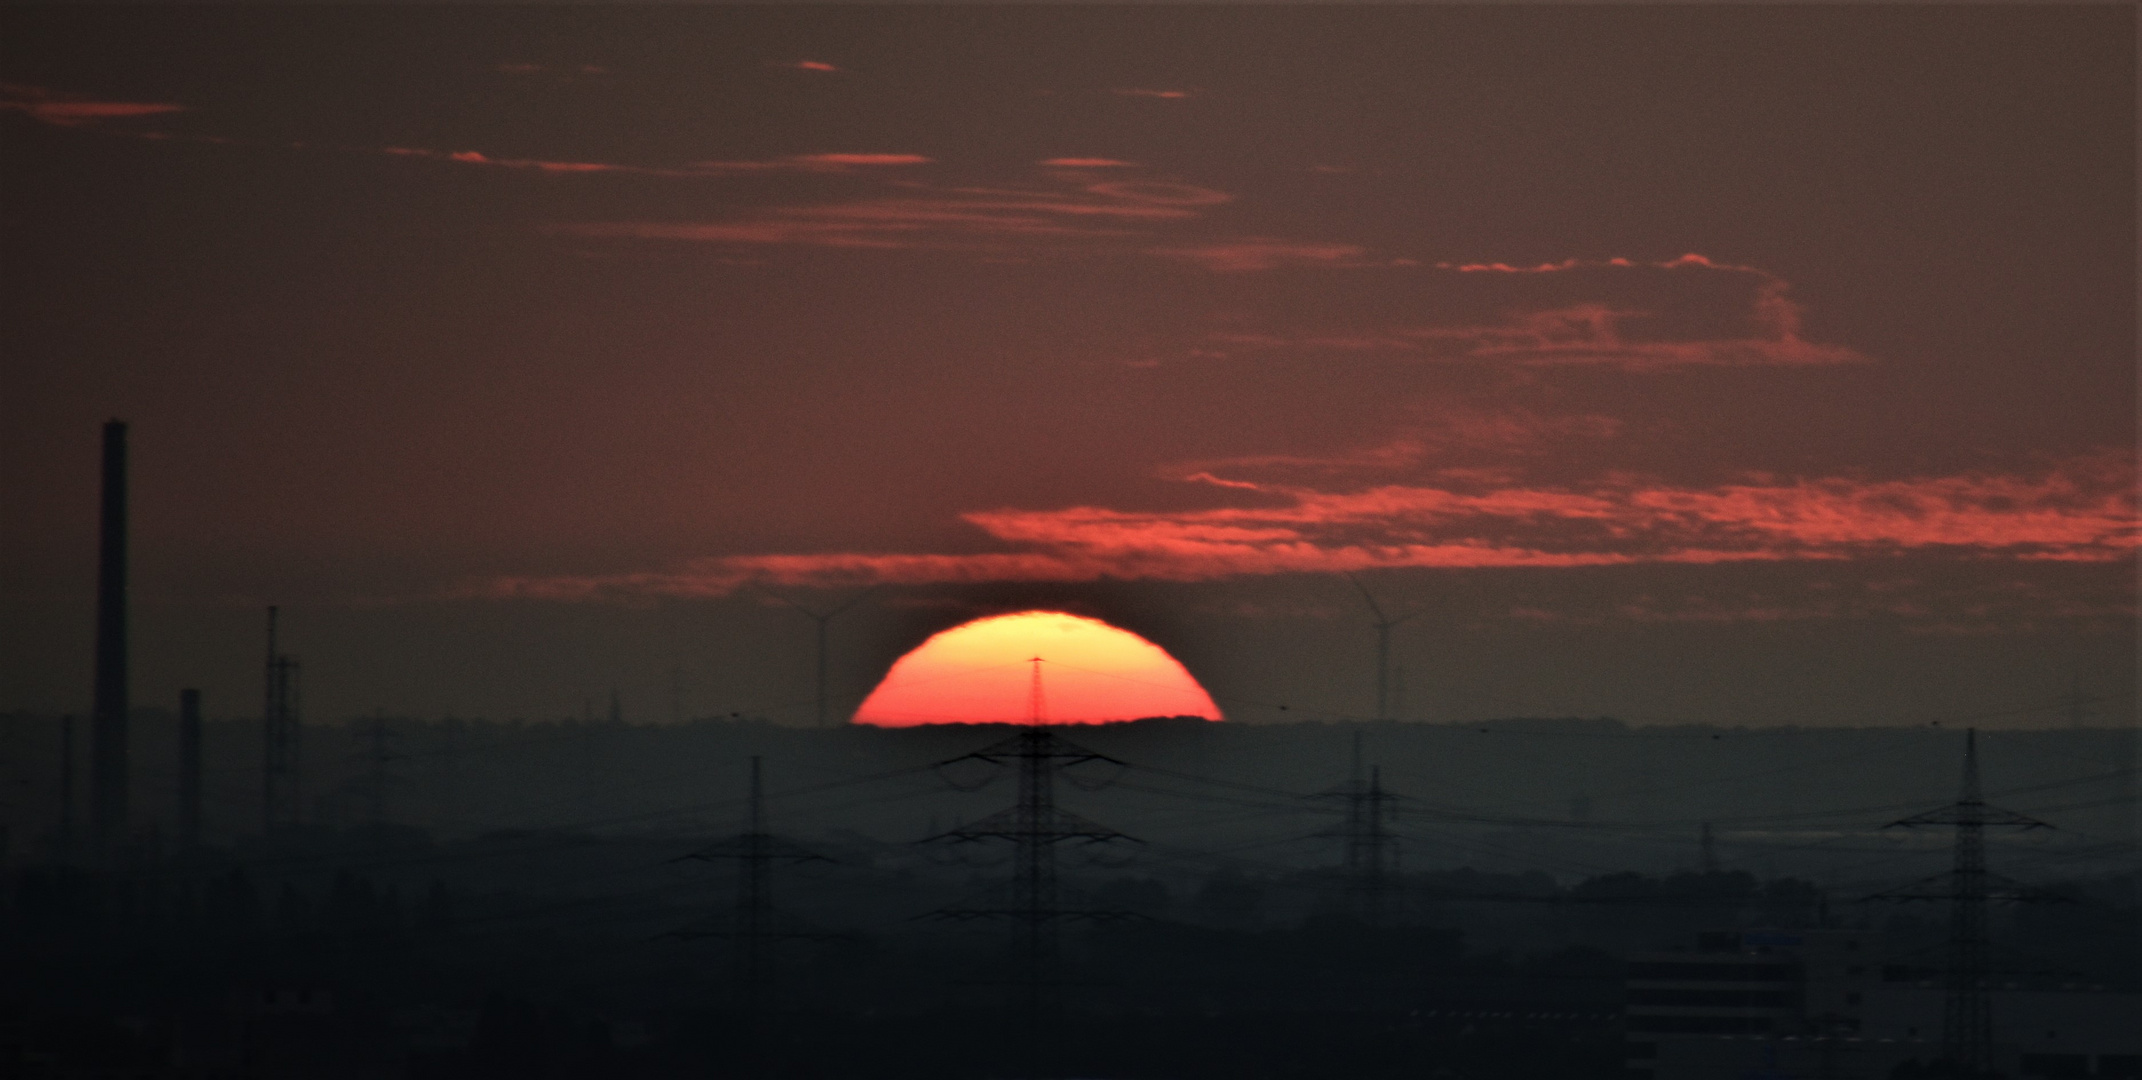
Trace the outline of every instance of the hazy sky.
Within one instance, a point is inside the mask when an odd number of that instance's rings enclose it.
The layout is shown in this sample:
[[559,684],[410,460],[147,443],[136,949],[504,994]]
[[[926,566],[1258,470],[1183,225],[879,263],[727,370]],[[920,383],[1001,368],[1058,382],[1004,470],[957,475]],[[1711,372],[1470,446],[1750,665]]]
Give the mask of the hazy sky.
[[855,696],[929,631],[1012,604],[1060,605],[1137,628],[1179,655],[1236,720],[1369,712],[1372,633],[1345,571],[1415,618],[1396,633],[1407,714],[1440,720],[1539,712],[1756,723],[1887,723],[2002,712],[1988,723],[2061,723],[2055,700],[2080,685],[2100,722],[2132,714],[2135,646],[2135,27],[2132,7],[842,8],[0,9],[1,583],[0,708],[83,709],[89,700],[98,423],[128,419],[135,449],[136,702],[159,705],[198,684],[215,714],[256,709],[260,607],[280,602],[316,720],[363,710],[558,717],[620,688],[632,717],[736,711],[808,719],[812,625],[767,595],[828,607],[880,586],[833,626],[835,684]]

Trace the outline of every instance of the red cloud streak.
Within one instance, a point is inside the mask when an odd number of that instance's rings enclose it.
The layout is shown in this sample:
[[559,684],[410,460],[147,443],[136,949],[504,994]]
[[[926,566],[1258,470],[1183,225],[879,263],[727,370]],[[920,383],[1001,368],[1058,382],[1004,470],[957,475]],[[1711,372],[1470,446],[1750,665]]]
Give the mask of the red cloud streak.
[[795,244],[824,247],[873,248],[951,247],[1012,241],[1085,242],[1134,238],[1147,226],[1196,220],[1203,208],[1227,202],[1231,196],[1212,189],[1178,183],[1117,181],[1082,184],[1071,190],[983,188],[913,188],[915,195],[863,199],[820,205],[779,208],[734,220],[703,222],[603,222],[560,225],[552,231],[576,236],[750,244]]
[[1124,511],[1097,507],[975,512],[963,517],[993,538],[1023,551],[977,554],[844,553],[743,556],[698,560],[675,571],[580,577],[498,579],[474,590],[490,596],[589,599],[620,595],[715,596],[752,581],[804,586],[1122,579],[1193,581],[1239,576],[1417,567],[1570,567],[1625,564],[1859,559],[1919,552],[2021,560],[2113,561],[2133,557],[2138,544],[2133,459],[2105,457],[2074,461],[2039,476],[1977,474],[1884,481],[1833,478],[1686,489],[1615,477],[1584,490],[1514,486],[1473,491],[1395,484],[1342,493],[1194,477],[1252,491],[1272,505],[1171,512]]
[[1214,271],[1231,272],[1270,270],[1286,266],[1359,266],[1367,250],[1359,245],[1339,243],[1308,243],[1262,238],[1244,238],[1212,244],[1154,248],[1148,254],[1197,264]]
[[127,102],[99,100],[82,95],[17,84],[0,84],[0,111],[13,110],[49,124],[72,127],[86,125],[102,120],[166,114],[185,110],[184,106],[171,103]]
[[893,153],[822,153],[798,155],[759,161],[703,161],[680,167],[645,166],[628,164],[492,157],[477,151],[446,152],[432,149],[391,146],[379,150],[386,155],[446,161],[459,164],[558,173],[616,173],[647,176],[694,178],[780,172],[839,173],[857,169],[926,164],[933,160],[921,155]]
[[[1408,356],[1431,362],[1473,362],[1535,367],[1590,365],[1640,372],[1699,366],[1814,366],[1865,363],[1869,358],[1850,348],[1811,341],[1803,337],[1803,310],[1789,295],[1789,283],[1766,270],[1687,254],[1668,261],[1576,260],[1522,267],[1500,263],[1438,264],[1436,269],[1464,274],[1536,275],[1578,271],[1704,271],[1753,277],[1755,286],[1739,328],[1725,336],[1674,338],[1630,332],[1629,325],[1648,314],[1589,299],[1511,315],[1500,323],[1482,325],[1410,326],[1303,334],[1232,332],[1212,335],[1220,345],[1253,349],[1301,349]],[[1196,259],[1217,270],[1270,268],[1283,262],[1309,262],[1308,248],[1290,254],[1283,244],[1267,256],[1253,246],[1166,250],[1156,254]],[[1326,265],[1359,265],[1349,253],[1332,251]]]

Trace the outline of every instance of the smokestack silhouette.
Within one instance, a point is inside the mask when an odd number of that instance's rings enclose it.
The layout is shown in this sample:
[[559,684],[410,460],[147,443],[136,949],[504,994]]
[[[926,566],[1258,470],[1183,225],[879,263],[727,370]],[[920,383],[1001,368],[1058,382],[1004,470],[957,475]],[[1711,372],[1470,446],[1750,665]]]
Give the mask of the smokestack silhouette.
[[115,419],[107,422],[103,430],[101,519],[97,605],[97,633],[91,755],[92,829],[98,850],[109,854],[124,840],[128,810],[128,778],[127,515],[126,423]]
[[179,725],[179,826],[181,846],[188,851],[198,847],[200,838],[202,779],[202,726],[199,689],[181,689]]
[[267,658],[265,668],[264,739],[262,827],[264,837],[282,826],[294,826],[301,821],[300,758],[300,727],[297,691],[298,659],[282,654],[277,647],[277,606],[267,607]]

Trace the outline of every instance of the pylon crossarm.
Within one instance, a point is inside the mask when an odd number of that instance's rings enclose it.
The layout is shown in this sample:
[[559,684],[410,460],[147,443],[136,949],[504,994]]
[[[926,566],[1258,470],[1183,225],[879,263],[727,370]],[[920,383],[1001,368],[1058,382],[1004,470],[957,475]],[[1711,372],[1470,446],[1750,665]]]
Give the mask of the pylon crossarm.
[[1020,737],[1015,736],[986,748],[948,759],[937,763],[934,768],[940,768],[967,761],[978,761],[1000,766],[1012,763],[1018,759],[1020,751]]
[[1066,768],[1080,764],[1098,762],[1116,765],[1128,769],[1128,763],[1114,757],[1056,740],[1060,745],[1056,752],[1044,755],[1062,763],[1060,767]]
[[999,811],[973,823],[925,838],[918,842],[926,843],[935,841],[970,842],[985,840],[1019,840],[1030,838],[1042,843],[1079,839],[1095,842],[1136,839],[1061,809],[1055,809],[1044,822],[1024,821],[1016,810]]
[[980,834],[962,829],[933,835],[915,841],[916,845],[943,842],[953,844],[964,844],[999,838],[1001,834],[985,832]]
[[1149,843],[1141,838],[1118,834],[1113,834],[1104,836],[1067,836],[1062,839],[1072,839],[1083,838],[1088,845],[1110,843],[1119,841],[1144,845]]
[[1983,807],[1981,824],[1992,826],[2017,827],[2025,830],[2041,828],[2054,829],[2058,827],[2050,823],[2032,818],[2015,812],[1992,806]]
[[2011,827],[2023,829],[2054,828],[2058,826],[2008,810],[1983,804],[1977,804],[1968,808],[1956,805],[1941,808],[1888,823],[1884,828],[1930,826],[1975,825],[1993,827]]
[[1055,809],[1052,820],[1042,834],[1052,840],[1075,839],[1084,839],[1090,842],[1102,842],[1120,839],[1129,840],[1134,838],[1065,810]]
[[1007,810],[994,813],[967,825],[959,826],[923,839],[921,843],[943,840],[958,842],[970,842],[985,839],[997,839],[1013,835],[1020,825],[1017,815],[1014,811]]
[[1981,898],[1992,901],[2015,902],[2072,902],[2072,898],[2021,882],[1991,871],[1982,871],[1983,888],[1976,892],[1960,892],[1955,888],[1953,872],[1944,872],[1898,888],[1865,896],[1864,900],[1934,901]]
[[945,772],[948,767],[969,760],[980,760],[971,755],[966,757],[953,759],[933,765],[931,769],[946,785],[957,791],[968,792],[978,791],[995,781],[1000,774],[1001,764],[993,759],[988,760],[994,769],[973,780],[961,780]]
[[1027,744],[1028,735],[1021,734],[980,750],[939,762],[933,767],[939,769],[965,761],[979,761],[998,766],[1012,765],[1022,760],[1038,758],[1058,763],[1059,768],[1094,762],[1101,762],[1129,768],[1128,762],[1078,746],[1051,734],[1044,734],[1042,747],[1030,748]]
[[1916,827],[1920,826],[1951,825],[1962,823],[1952,807],[1944,808],[1901,819],[1886,824],[1881,828]]

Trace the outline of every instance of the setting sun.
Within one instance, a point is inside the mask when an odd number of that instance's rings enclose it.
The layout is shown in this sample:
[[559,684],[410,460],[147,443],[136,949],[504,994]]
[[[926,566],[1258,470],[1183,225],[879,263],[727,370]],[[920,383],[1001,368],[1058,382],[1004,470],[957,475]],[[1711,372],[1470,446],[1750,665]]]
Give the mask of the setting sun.
[[1093,724],[1160,716],[1196,716],[1217,721],[1222,715],[1208,694],[1177,660],[1145,638],[1095,619],[1055,611],[1029,611],[975,620],[938,633],[901,658],[857,710],[855,723],[891,727],[944,723],[1022,722],[1028,718],[1032,658],[1041,658],[1046,723]]

